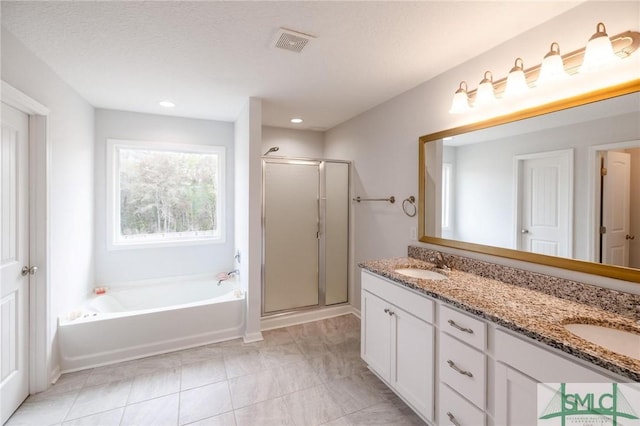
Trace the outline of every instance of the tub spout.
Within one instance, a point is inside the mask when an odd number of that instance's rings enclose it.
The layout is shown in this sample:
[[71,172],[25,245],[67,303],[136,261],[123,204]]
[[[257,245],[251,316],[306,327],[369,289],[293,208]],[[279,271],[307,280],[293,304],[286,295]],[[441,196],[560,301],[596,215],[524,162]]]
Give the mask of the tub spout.
[[240,271],[237,269],[227,273],[223,273],[219,274],[218,275],[219,280],[217,284],[219,287],[222,283],[222,282],[230,278],[235,275],[238,275]]

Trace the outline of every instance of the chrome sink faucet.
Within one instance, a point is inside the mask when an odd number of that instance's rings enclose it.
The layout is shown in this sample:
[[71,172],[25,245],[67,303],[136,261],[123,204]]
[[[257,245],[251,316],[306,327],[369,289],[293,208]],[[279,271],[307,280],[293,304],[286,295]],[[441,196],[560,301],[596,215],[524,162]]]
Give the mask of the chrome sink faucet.
[[428,260],[435,265],[437,269],[441,269],[447,271],[451,270],[451,266],[448,265],[446,260],[442,252],[438,251],[436,251],[434,256],[430,257]]

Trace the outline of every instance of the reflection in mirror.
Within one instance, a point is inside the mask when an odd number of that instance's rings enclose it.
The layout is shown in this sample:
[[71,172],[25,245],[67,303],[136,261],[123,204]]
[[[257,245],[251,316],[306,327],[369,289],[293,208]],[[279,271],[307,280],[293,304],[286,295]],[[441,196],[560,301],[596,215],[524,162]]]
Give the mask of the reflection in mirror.
[[[539,116],[464,133],[440,132],[437,139],[421,138],[424,164],[422,242],[462,242],[558,257],[640,269],[640,93],[636,92]],[[432,236],[440,241],[429,241]]]

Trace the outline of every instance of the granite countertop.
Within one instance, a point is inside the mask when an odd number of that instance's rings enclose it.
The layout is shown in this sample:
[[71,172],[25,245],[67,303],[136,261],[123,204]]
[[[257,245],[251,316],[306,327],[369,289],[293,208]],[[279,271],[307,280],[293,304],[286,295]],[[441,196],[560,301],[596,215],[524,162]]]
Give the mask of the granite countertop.
[[406,287],[413,289],[524,335],[640,383],[640,360],[616,353],[605,349],[573,334],[564,328],[565,323],[586,323],[612,327],[640,334],[640,326],[634,320],[590,306],[562,299],[536,291],[456,270],[447,271],[448,280],[431,280],[412,278],[394,272],[395,269],[404,268],[435,269],[433,264],[413,258],[395,258],[363,262],[358,265],[364,269],[385,277]]

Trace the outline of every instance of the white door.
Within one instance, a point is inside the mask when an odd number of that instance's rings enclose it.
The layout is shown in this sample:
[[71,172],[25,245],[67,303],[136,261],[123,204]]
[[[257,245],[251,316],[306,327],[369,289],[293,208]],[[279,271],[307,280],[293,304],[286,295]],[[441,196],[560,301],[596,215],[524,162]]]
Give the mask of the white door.
[[602,263],[621,266],[629,266],[630,210],[630,191],[631,177],[630,154],[616,151],[604,151],[602,155],[604,168],[607,172],[602,178],[602,224],[603,228],[601,233],[602,241]]
[[29,389],[29,367],[28,363],[29,275],[22,275],[22,268],[29,265],[28,234],[28,117],[23,113],[2,103],[1,110],[2,117],[0,161],[0,372],[0,414],[0,423],[4,423],[28,395]]
[[319,304],[319,242],[319,162],[299,161],[297,162],[265,162],[264,177],[264,231],[264,312],[268,313],[315,305]]
[[573,195],[572,186],[572,150],[537,154],[530,156],[518,157],[519,165],[519,195],[520,203],[518,207],[519,214],[518,245],[519,250],[554,256],[567,257],[572,257],[572,199]]

